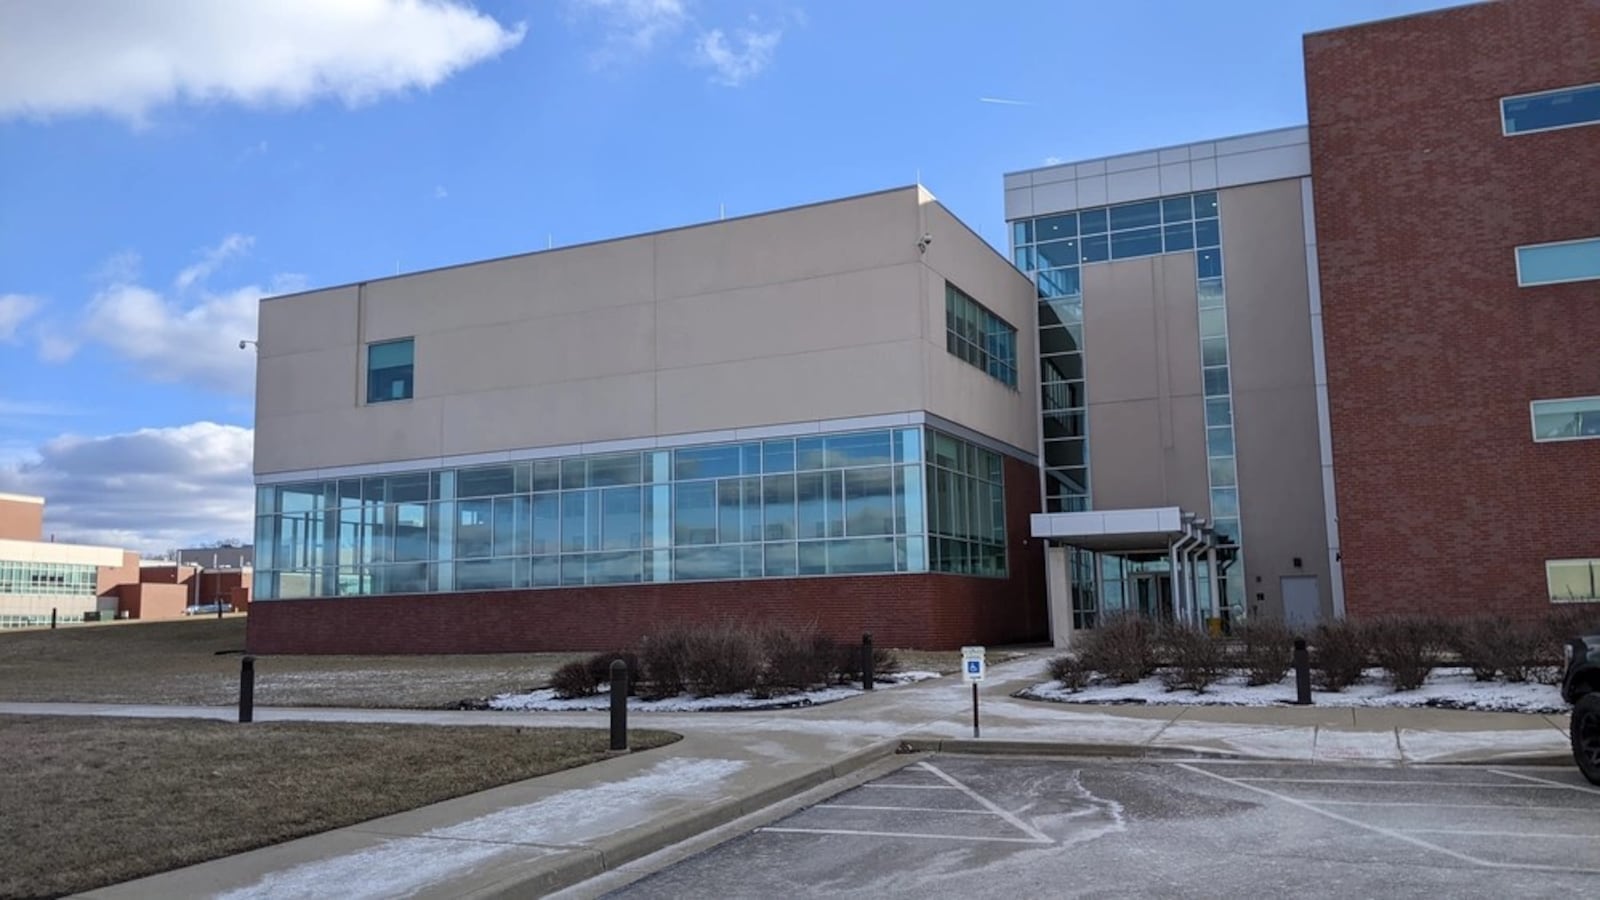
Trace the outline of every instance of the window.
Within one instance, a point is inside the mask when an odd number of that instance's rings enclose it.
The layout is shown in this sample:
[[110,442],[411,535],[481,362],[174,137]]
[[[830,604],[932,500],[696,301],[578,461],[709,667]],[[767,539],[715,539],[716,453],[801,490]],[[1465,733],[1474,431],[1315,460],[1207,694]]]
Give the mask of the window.
[[413,395],[413,365],[414,349],[412,337],[399,340],[369,344],[367,364],[367,403],[373,403],[410,399]]
[[1523,287],[1557,283],[1600,279],[1600,237],[1516,247],[1516,260],[1518,284]]
[[1531,408],[1533,434],[1535,442],[1544,442],[1600,438],[1600,397],[1532,401]]
[[1547,579],[1550,601],[1556,603],[1600,601],[1600,559],[1577,559],[1573,560],[1550,560],[1546,561]]
[[1017,382],[1016,329],[947,281],[946,292],[947,350],[1010,387],[1015,389]]
[[1600,83],[1505,98],[1501,100],[1501,107],[1504,135],[1511,135],[1600,123]]

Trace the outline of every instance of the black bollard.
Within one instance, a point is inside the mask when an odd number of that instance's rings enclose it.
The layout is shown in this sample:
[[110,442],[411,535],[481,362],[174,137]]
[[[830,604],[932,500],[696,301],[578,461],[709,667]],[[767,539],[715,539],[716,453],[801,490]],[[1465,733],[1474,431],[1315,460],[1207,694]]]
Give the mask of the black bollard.
[[249,723],[253,721],[253,687],[255,674],[254,669],[254,658],[250,656],[243,656],[241,664],[241,674],[239,700],[239,723]]
[[57,608],[52,608],[50,624],[51,629],[53,630],[57,628]]
[[1311,689],[1310,664],[1306,641],[1304,638],[1295,638],[1294,642],[1293,659],[1297,692],[1296,705],[1309,705],[1313,704]]
[[864,633],[862,638],[861,659],[862,681],[864,691],[874,691],[874,657],[872,637],[870,633]]
[[219,599],[216,604],[217,608],[217,619],[220,621],[223,617],[223,604]]
[[622,659],[612,661],[610,669],[610,688],[611,692],[610,717],[611,726],[610,747],[611,751],[624,751],[628,749],[627,732],[627,719],[628,673],[626,664]]

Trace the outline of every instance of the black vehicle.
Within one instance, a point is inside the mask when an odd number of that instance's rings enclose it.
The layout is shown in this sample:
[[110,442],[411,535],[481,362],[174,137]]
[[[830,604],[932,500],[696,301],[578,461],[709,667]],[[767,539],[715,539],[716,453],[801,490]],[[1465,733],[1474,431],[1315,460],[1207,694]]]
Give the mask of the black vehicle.
[[1562,698],[1572,705],[1570,735],[1574,760],[1586,778],[1593,783],[1600,784],[1600,635],[1589,635],[1581,638],[1573,638],[1566,646],[1567,665],[1562,687]]

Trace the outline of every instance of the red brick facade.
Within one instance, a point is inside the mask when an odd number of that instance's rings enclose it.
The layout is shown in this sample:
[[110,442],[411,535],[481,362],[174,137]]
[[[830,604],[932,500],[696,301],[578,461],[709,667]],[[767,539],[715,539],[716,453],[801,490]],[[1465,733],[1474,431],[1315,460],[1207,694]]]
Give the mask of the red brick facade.
[[1532,400],[1600,395],[1600,281],[1518,288],[1515,246],[1600,235],[1600,125],[1502,137],[1499,97],[1600,81],[1600,0],[1506,0],[1309,35],[1304,43],[1334,463],[1348,612],[1354,616],[1415,611],[1536,615],[1548,609],[1545,559],[1600,556],[1600,441],[1533,443],[1529,407]]
[[614,649],[666,624],[727,619],[818,625],[836,640],[855,641],[869,631],[879,646],[950,650],[969,643],[1000,644],[1044,640],[1047,632],[1041,543],[1029,539],[1029,515],[1039,511],[1038,469],[1007,457],[1005,468],[1009,557],[1007,579],[934,574],[844,576],[746,581],[621,585],[578,588],[259,602],[250,607],[246,645],[252,654],[380,654],[518,652]]

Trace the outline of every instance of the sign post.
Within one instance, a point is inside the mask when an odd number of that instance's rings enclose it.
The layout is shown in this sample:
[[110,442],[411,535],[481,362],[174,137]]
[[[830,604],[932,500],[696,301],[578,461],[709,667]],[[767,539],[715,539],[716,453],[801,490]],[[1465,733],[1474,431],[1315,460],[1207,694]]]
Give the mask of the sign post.
[[983,681],[986,673],[985,648],[981,646],[963,646],[962,651],[962,666],[964,680],[971,685],[972,693],[973,731],[975,740],[980,737],[979,703],[978,684]]

